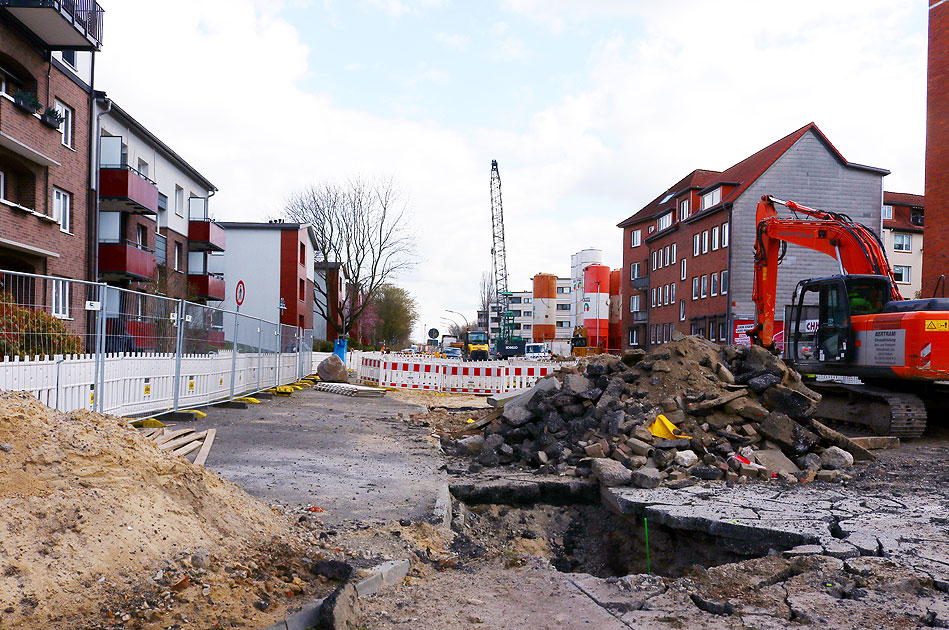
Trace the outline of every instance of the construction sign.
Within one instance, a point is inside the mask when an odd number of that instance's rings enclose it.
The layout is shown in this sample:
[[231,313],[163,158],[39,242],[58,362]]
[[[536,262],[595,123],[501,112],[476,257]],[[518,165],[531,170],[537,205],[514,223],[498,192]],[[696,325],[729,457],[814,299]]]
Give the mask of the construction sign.
[[926,320],[925,325],[925,331],[930,332],[949,332],[949,320]]

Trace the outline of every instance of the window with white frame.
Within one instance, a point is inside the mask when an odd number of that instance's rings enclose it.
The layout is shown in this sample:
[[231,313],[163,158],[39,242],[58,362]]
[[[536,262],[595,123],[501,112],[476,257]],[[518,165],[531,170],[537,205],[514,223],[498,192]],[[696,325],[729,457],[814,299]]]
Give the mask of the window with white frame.
[[882,208],[882,218],[885,220],[892,220],[893,216],[893,209],[892,205],[885,204]]
[[68,193],[57,188],[53,188],[53,219],[60,224],[60,228],[62,232],[71,233],[71,195]]
[[700,252],[700,236],[698,233],[693,236],[693,257],[699,256]]
[[709,234],[707,230],[702,232],[702,254],[709,252]]
[[665,246],[663,252],[664,250],[664,262],[663,266],[668,266],[670,263],[670,246]]
[[722,224],[721,229],[721,241],[722,247],[727,247],[729,244],[729,223],[727,222]]
[[5,175],[4,171],[0,170],[0,199],[6,199],[5,192]]
[[690,330],[691,330],[690,334],[692,335],[696,335],[698,329],[696,323],[692,322]]
[[630,278],[635,279],[640,277],[640,262],[635,262],[630,264]]
[[653,250],[652,255],[652,269],[654,272],[657,268],[657,252]]
[[680,280],[685,281],[687,277],[687,262],[686,258],[683,258],[680,263]]
[[695,300],[699,299],[699,277],[693,277],[692,284],[692,299]]
[[661,231],[668,228],[672,225],[673,213],[669,212],[660,217],[657,223],[657,230]]
[[668,305],[669,303],[669,286],[667,283],[663,288],[663,305]]
[[674,242],[671,246],[671,264],[674,264],[677,258],[677,246]]
[[137,169],[140,174],[145,177],[149,177],[149,164],[143,159],[139,158],[137,161]]
[[708,288],[708,276],[704,274],[701,278],[701,297],[706,299]]
[[628,339],[629,341],[629,345],[638,345],[638,328],[633,328],[629,330],[629,335]]
[[67,280],[55,279],[51,281],[51,302],[52,314],[54,317],[64,319],[69,318],[69,284]]
[[641,245],[641,241],[642,237],[641,233],[641,229],[631,230],[631,247],[637,247]]
[[176,242],[174,248],[174,271],[182,271],[182,255],[183,253],[182,244]]
[[720,293],[725,296],[728,292],[729,286],[729,270],[722,270],[720,277]]
[[640,311],[640,295],[636,294],[630,296],[630,304],[629,308],[631,313]]
[[714,251],[719,249],[719,226],[714,226],[711,231],[711,249]]
[[681,221],[689,216],[689,198],[679,201],[679,217]]
[[651,343],[655,344],[656,342],[656,325],[655,325],[650,326],[651,333],[650,331]]
[[718,293],[718,273],[711,273],[710,286],[710,292],[711,296],[716,296]]
[[721,200],[721,187],[719,187],[714,190],[707,193],[702,196],[702,210],[709,208],[718,204]]
[[184,208],[185,204],[184,195],[184,190],[182,187],[175,185],[175,214],[180,217],[184,217]]
[[911,283],[911,266],[893,265],[893,273],[895,281],[899,283]]
[[898,233],[894,232],[894,244],[893,249],[896,251],[908,252],[912,251],[912,243],[911,234],[903,233]]
[[74,122],[74,110],[64,103],[56,99],[54,102],[54,109],[62,116],[63,120],[59,127],[62,135],[62,144],[70,148],[73,148]]
[[686,316],[685,313],[685,299],[681,299],[679,304],[680,306],[680,311],[679,315],[680,317],[680,321],[684,321]]
[[653,287],[650,292],[651,292],[651,307],[655,307],[656,297],[656,289],[657,288]]
[[724,342],[725,340],[726,342],[726,323],[724,322],[720,322],[719,325],[719,340]]
[[669,302],[674,305],[675,301],[675,292],[676,286],[674,282],[670,284],[670,297]]

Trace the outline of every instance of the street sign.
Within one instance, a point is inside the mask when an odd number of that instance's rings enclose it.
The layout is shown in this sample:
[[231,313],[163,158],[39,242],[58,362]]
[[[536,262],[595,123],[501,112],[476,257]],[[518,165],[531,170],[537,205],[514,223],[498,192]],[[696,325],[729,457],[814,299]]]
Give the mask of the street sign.
[[437,329],[433,328],[428,331],[428,337],[431,339],[437,339],[439,336],[439,332]]
[[238,306],[241,306],[244,300],[245,296],[245,286],[242,280],[237,283],[236,290],[236,302]]

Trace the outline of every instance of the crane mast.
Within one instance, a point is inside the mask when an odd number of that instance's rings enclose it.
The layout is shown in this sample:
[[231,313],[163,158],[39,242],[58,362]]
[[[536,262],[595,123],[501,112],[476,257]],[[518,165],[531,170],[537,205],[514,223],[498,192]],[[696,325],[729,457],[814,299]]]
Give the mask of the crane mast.
[[[510,339],[513,326],[513,314],[510,310],[510,294],[508,288],[508,274],[506,260],[506,253],[500,176],[497,161],[492,159],[491,168],[491,200],[493,241],[492,246],[492,260],[495,284],[495,298],[498,304],[499,314],[500,342],[504,342]],[[490,324],[490,312],[488,315]]]

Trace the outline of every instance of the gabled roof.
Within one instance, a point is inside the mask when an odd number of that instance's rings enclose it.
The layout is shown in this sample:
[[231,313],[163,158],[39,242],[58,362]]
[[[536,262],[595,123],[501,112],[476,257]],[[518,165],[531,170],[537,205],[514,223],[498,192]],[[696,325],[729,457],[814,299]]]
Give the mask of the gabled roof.
[[[838,161],[846,167],[874,172],[883,175],[889,174],[888,170],[848,162],[819,129],[815,123],[811,122],[741,161],[722,172],[708,171],[694,171],[693,173],[705,173],[711,176],[701,186],[702,192],[712,190],[720,185],[733,185],[734,187],[717,205],[691,215],[688,220],[713,212],[733,202],[745,192],[749,186],[769,168],[807,132],[812,131]],[[655,200],[641,210],[617,226],[622,227],[651,217],[659,209]],[[664,195],[656,199],[661,200]]]
[[704,188],[708,182],[715,180],[721,173],[716,171],[697,169],[687,175],[665,191],[646,206],[628,218],[617,225],[617,227],[624,227],[655,216],[675,207],[674,198],[687,190]]
[[906,205],[924,207],[925,196],[921,195],[906,193],[884,191],[883,200],[884,204],[893,205]]

